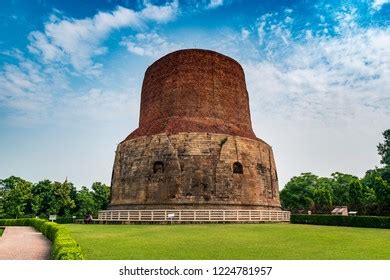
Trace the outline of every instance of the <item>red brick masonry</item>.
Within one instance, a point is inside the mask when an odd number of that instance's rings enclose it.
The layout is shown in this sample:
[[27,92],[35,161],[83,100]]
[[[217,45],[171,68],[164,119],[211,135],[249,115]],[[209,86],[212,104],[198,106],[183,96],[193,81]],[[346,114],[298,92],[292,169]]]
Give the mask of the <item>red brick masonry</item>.
[[139,128],[130,134],[126,140],[141,136],[148,136],[164,132],[169,135],[181,132],[204,132],[226,134],[255,139],[256,137],[251,126],[248,96],[243,69],[238,62],[224,55],[208,50],[188,49],[174,52],[167,55],[154,62],[146,71],[142,89]]

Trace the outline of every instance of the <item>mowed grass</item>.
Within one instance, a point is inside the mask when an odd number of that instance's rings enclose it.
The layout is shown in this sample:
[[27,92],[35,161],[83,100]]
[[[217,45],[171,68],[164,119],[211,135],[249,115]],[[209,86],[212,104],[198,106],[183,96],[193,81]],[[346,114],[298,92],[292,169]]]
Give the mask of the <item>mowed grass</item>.
[[270,259],[281,260],[296,259],[300,260],[309,259],[319,260],[324,259],[334,260],[341,259],[390,259],[390,230],[361,228],[287,224],[220,224],[176,225],[88,225],[70,224],[66,226],[80,245],[87,259],[98,260],[96,259],[115,260],[123,259],[130,260],[168,260],[172,259],[185,260],[204,260],[215,259],[219,260],[236,259]]
[[0,228],[0,238],[2,236],[4,229],[2,228]]

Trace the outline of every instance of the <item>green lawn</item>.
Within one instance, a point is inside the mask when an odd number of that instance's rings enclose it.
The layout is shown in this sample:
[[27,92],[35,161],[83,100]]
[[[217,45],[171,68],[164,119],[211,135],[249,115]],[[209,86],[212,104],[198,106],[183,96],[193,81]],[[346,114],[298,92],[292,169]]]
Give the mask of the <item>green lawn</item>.
[[5,228],[0,228],[0,238],[2,236],[4,229]]
[[375,229],[289,224],[212,224],[190,225],[88,225],[70,224],[66,226],[80,245],[87,259],[104,259],[108,260],[127,259],[265,259],[390,259],[390,229]]

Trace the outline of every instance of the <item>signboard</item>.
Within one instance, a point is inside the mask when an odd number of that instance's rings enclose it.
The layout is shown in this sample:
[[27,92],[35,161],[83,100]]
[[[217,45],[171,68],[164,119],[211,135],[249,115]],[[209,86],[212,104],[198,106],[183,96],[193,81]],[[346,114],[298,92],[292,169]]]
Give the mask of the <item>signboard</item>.
[[167,216],[170,221],[171,225],[173,223],[173,219],[175,216],[175,214],[173,213],[168,213]]
[[57,217],[57,215],[49,215],[49,220],[51,221],[55,221]]

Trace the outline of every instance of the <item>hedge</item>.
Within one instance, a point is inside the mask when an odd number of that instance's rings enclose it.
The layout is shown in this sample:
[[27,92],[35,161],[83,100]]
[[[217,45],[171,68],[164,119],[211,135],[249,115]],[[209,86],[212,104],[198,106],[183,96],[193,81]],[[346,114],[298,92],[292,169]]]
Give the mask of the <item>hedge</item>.
[[[71,217],[67,217],[57,216],[55,222],[58,224],[70,224],[74,223],[74,220],[77,219],[83,219],[83,217],[78,217],[74,219]],[[26,216],[21,216],[16,219],[22,219],[37,218],[41,219],[48,220],[48,216],[43,215],[38,217],[37,217],[33,215],[24,215]],[[0,217],[0,221],[2,219],[15,219],[12,217]]]
[[300,224],[330,225],[335,226],[361,227],[372,228],[383,228],[390,229],[390,217],[376,216],[352,216],[330,215],[291,215],[291,223]]
[[58,260],[80,260],[84,259],[80,246],[77,243],[70,235],[67,229],[63,226],[56,223],[41,219],[31,218],[26,218],[22,219],[0,219],[0,226],[31,226],[39,231],[50,240],[52,241],[52,245],[51,258]]
[[74,219],[71,217],[57,217],[55,221],[56,223],[61,224],[70,224],[74,223]]

